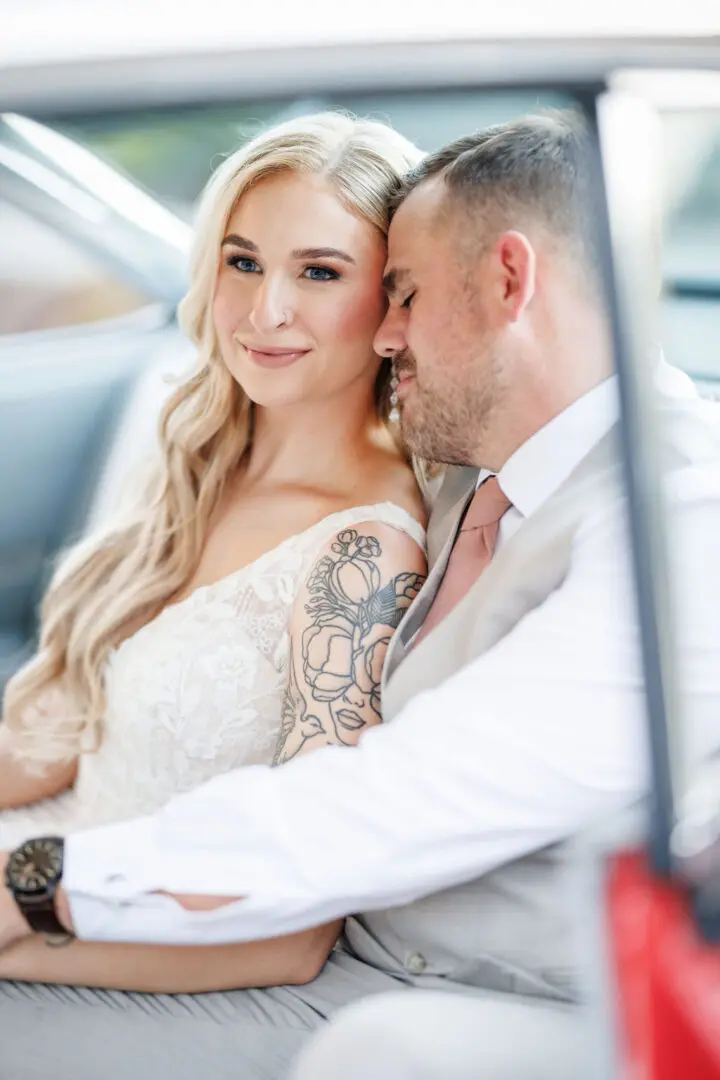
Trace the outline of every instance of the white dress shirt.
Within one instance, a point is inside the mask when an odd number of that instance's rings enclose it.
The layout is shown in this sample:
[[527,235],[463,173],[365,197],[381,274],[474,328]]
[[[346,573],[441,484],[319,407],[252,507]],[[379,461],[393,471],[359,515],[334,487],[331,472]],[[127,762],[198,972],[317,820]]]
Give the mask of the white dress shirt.
[[[211,943],[265,938],[302,929],[348,913],[394,906],[482,874],[499,865],[564,838],[639,796],[646,787],[645,717],[637,628],[622,498],[579,529],[565,582],[498,644],[435,689],[417,696],[390,723],[368,731],[357,748],[325,748],[275,769],[255,765],[228,773],[173,801],[153,816],[72,835],[67,839],[64,878],[77,934],[87,939],[182,943]],[[674,571],[684,574],[675,616],[683,678],[705,747],[720,744],[720,575],[706,574],[720,542],[720,470],[717,457],[711,467],[674,474],[668,489]],[[514,453],[498,477],[513,506],[501,523],[501,543],[547,500],[617,418],[616,380],[610,379],[567,409]],[[243,897],[213,912],[191,913],[158,891]]]
[[[617,378],[612,377],[584,396],[538,431],[511,456],[497,476],[500,487],[512,504],[501,520],[495,546],[495,552],[515,533],[524,520],[537,510],[565,481],[578,463],[600,440],[618,419],[619,409]],[[487,470],[481,470],[478,479],[477,488],[492,474]]]

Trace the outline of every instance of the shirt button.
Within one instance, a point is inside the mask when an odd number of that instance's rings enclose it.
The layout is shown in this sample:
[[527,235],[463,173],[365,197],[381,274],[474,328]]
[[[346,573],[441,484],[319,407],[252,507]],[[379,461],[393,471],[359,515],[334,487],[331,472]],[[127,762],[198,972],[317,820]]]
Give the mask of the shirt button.
[[406,970],[413,975],[420,975],[424,973],[427,967],[427,961],[420,952],[414,952],[407,955],[405,963]]

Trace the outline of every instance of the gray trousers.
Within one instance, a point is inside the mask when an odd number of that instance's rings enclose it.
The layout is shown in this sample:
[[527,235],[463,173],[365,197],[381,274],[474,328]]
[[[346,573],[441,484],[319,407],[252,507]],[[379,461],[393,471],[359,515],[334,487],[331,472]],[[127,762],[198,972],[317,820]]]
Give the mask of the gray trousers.
[[290,1072],[289,1080],[478,1080],[577,1080],[590,1074],[591,1064],[584,1032],[583,1017],[578,1008],[506,995],[466,996],[423,990],[416,992],[375,996],[345,1009],[304,1047]]
[[312,1035],[341,1007],[367,996],[402,987],[402,983],[343,952],[334,952],[319,977],[309,985],[193,995],[150,995],[0,981],[0,1080],[269,1080],[286,1080],[291,1062]]
[[151,995],[0,982],[0,1080],[263,1080],[433,1080],[564,1080],[581,1076],[579,1022],[574,1007],[501,995],[440,992],[406,984],[341,952],[335,952],[316,981],[306,986],[192,995]]

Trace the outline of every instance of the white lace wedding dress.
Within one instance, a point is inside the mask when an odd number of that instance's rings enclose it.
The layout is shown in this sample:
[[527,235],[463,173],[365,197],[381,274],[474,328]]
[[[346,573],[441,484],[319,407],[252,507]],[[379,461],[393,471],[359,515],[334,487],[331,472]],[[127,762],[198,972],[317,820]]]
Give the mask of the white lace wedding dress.
[[190,790],[214,776],[240,766],[270,762],[278,739],[289,657],[289,621],[294,599],[318,554],[337,532],[367,521],[380,521],[407,533],[424,549],[424,530],[408,512],[390,502],[338,512],[282,543],[249,565],[211,585],[200,587],[184,600],[170,606],[124,642],[109,657],[106,674],[107,712],[99,751],[81,755],[76,783],[68,792],[25,808],[0,811],[0,850],[8,850],[30,837],[68,832],[152,812],[176,794]]

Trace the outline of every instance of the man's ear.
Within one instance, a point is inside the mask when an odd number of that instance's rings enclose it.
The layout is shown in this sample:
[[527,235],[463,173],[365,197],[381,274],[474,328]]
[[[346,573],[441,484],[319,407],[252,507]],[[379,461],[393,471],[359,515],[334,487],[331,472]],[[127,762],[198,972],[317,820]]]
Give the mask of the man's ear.
[[514,230],[503,233],[496,241],[493,252],[495,267],[499,276],[499,293],[508,321],[516,323],[534,296],[536,285],[536,255],[533,246],[524,234]]

